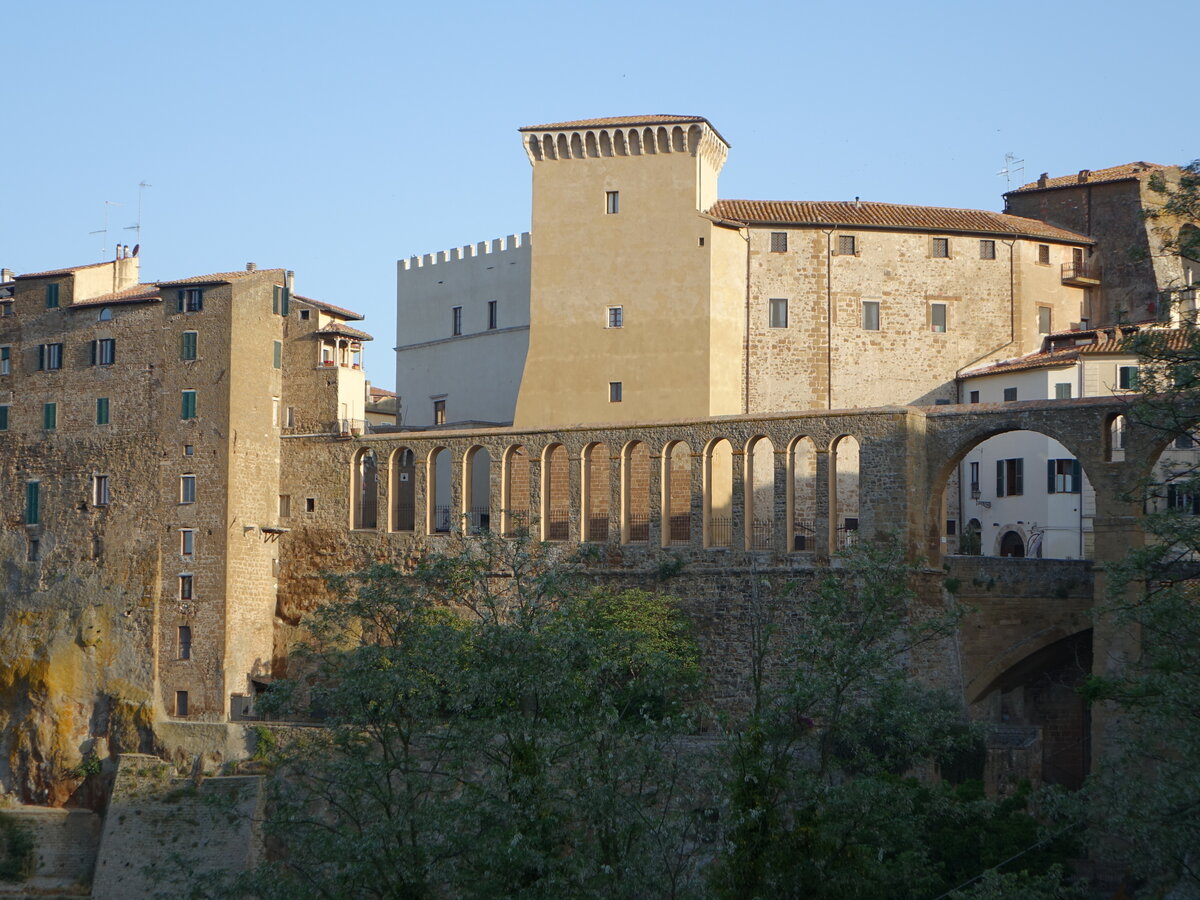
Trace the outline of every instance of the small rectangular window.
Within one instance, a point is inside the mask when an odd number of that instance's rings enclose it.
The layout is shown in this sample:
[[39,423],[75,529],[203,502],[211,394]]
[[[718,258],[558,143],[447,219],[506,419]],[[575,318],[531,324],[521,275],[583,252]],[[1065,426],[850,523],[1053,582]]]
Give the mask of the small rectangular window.
[[786,328],[788,325],[788,299],[784,298],[773,298],[769,300],[769,325],[773,328]]
[[96,425],[106,425],[110,424],[110,407],[109,398],[104,397],[96,399]]
[[619,191],[606,191],[606,213],[611,215],[619,212]]
[[296,427],[296,418],[295,407],[289,405],[286,409],[285,427],[290,428]]
[[1118,388],[1124,390],[1138,390],[1138,366],[1118,366]]
[[181,556],[191,558],[194,554],[194,547],[195,533],[193,529],[180,529],[180,552]]
[[495,330],[498,326],[498,302],[495,300],[488,300],[488,330]]
[[272,400],[272,427],[280,427],[280,398],[274,397]]
[[980,392],[977,390],[973,390],[969,392],[969,403],[976,404],[980,402]]
[[196,360],[198,357],[198,332],[194,331],[184,331],[181,337],[181,359],[187,361]]
[[174,715],[178,717],[187,717],[189,705],[187,691],[175,691]]
[[852,235],[839,235],[838,240],[838,255],[856,255],[857,251],[857,247],[856,236]]
[[876,331],[880,330],[880,301],[862,301],[862,330]]
[[188,660],[191,656],[191,646],[192,640],[191,627],[184,625],[178,626],[178,658],[181,660]]
[[1047,492],[1051,494],[1062,493],[1081,493],[1081,467],[1078,459],[1048,459],[1047,464]]
[[446,418],[446,400],[434,400],[434,425],[441,425],[445,424]]
[[1055,383],[1055,399],[1072,399],[1073,385],[1069,383]]
[[60,286],[58,283],[46,284],[45,293],[46,308],[59,308],[59,290]]
[[1047,334],[1051,333],[1052,327],[1052,308],[1044,306],[1038,306],[1038,332],[1041,334]]
[[310,321],[310,310],[305,309],[301,309],[299,312],[299,319],[302,321]]
[[178,595],[180,600],[189,600],[193,599],[193,576],[190,574],[182,574],[178,577],[179,587],[179,591]]
[[1010,388],[1005,388],[1003,392],[1003,400],[1006,402],[1010,402],[1017,401],[1018,397],[1018,387],[1012,387]]
[[457,336],[462,334],[462,306],[452,307],[452,335]]
[[1000,459],[996,461],[996,474],[997,478],[996,495],[998,497],[1023,495],[1023,457],[1013,459]]
[[947,330],[947,304],[943,303],[932,303],[930,306],[930,322],[931,330],[936,333],[945,333]]
[[196,477],[193,473],[180,476],[180,504],[191,504],[196,502]]
[[63,351],[63,347],[62,343],[50,343],[38,345],[38,370],[58,370],[62,368]]
[[54,401],[43,404],[43,428],[46,430],[55,430],[57,426],[57,405]]
[[307,497],[305,504],[305,510],[307,513],[311,513],[315,512],[316,508],[316,498],[312,497]]
[[1050,261],[1050,249],[1049,245],[1039,243],[1037,252],[1038,256],[1037,260],[1039,264],[1045,265],[1049,265]]
[[996,257],[996,244],[995,240],[980,240],[980,259],[985,260],[994,260]]
[[607,328],[623,328],[623,306],[610,306],[608,310]]
[[0,376],[11,374],[11,346],[4,346],[0,348]]
[[281,369],[282,363],[282,343],[279,341],[273,341],[273,368],[277,369]]
[[30,481],[26,483],[26,500],[24,522],[27,525],[36,525],[40,524],[40,482],[36,481]]
[[980,484],[980,464],[977,460],[969,463],[969,487],[973,499],[978,499],[981,493]]
[[9,427],[9,405],[0,405],[0,431],[7,431]]
[[937,258],[949,258],[949,239],[936,237],[932,239],[932,257]]
[[953,519],[948,519],[946,522],[946,534],[949,536],[954,536],[957,532],[957,522]]
[[202,311],[203,307],[203,293],[201,289],[197,288],[190,288],[177,290],[177,312],[195,312]]
[[772,232],[770,235],[770,252],[781,253],[786,252],[788,248],[788,236],[786,232]]
[[279,495],[279,518],[286,518],[290,517],[290,495]]
[[180,416],[181,420],[189,420],[197,418],[197,392],[194,390],[183,390],[181,393],[181,411]]
[[609,382],[609,402],[614,403],[622,402],[623,386],[622,382]]
[[183,447],[183,454],[190,457],[194,455],[194,445],[190,444],[185,444]]
[[95,340],[91,344],[91,357],[90,361],[92,365],[107,366],[115,363],[115,339],[108,338]]
[[107,475],[97,474],[93,476],[93,505],[98,507],[109,506],[109,478]]

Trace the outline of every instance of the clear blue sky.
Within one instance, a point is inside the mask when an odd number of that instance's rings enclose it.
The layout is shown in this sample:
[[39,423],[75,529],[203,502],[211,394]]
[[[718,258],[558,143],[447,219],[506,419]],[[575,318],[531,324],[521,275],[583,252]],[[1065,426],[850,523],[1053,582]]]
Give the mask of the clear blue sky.
[[[6,135],[0,157],[4,210],[0,223],[0,265],[24,272],[99,261],[102,246],[135,242],[139,182],[145,181],[141,238],[144,281],[243,268],[246,262],[296,270],[298,292],[362,311],[376,339],[366,357],[375,384],[393,385],[395,260],[529,229],[529,170],[516,130],[519,126],[574,118],[649,113],[706,115],[733,146],[719,189],[723,198],[873,200],[1000,210],[1005,152],[1024,158],[1024,180],[1138,160],[1178,164],[1200,155],[1200,131],[1188,100],[1194,76],[1195,3],[1033,2],[683,3],[494,3],[416,4],[376,2],[51,2],[7,3],[3,17],[6,65],[0,96]],[[110,201],[107,237],[88,234],[104,226],[105,201]]]

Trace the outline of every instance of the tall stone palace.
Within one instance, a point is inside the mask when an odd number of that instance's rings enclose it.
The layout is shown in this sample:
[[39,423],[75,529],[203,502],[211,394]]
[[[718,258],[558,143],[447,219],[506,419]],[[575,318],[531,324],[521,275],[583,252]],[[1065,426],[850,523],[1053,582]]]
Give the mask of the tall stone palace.
[[1171,327],[1171,315],[1190,311],[1198,262],[1168,255],[1140,212],[1157,202],[1149,178],[1177,179],[1179,169],[1141,162],[1039,180],[1007,193],[1005,213],[866,202],[721,199],[717,182],[730,145],[704,117],[656,115],[563,122],[520,129],[533,176],[531,232],[399,262],[395,416],[371,415],[357,313],[295,292],[290,270],[246,269],[142,284],[137,254],[54,271],[4,275],[0,290],[0,618],[0,786],[27,802],[62,804],[64,771],[132,729],[146,749],[232,758],[257,694],[284,671],[304,614],[329,598],[323,575],[444,546],[455,531],[532,529],[543,540],[601,544],[606,567],[635,583],[670,558],[684,563],[677,592],[697,616],[715,702],[736,706],[746,673],[738,652],[747,571],[802,578],[824,571],[850,543],[893,532],[930,568],[930,590],[941,592],[945,564],[994,587],[962,590],[979,609],[931,678],[959,686],[973,717],[1007,727],[1045,779],[1076,784],[1089,764],[1093,722],[1064,684],[1081,677],[1104,641],[1086,618],[1105,562],[1129,544],[1139,511],[1117,498],[1139,464],[1164,450],[1123,422],[1119,397],[1136,387],[1136,363],[1120,346],[1128,329]]

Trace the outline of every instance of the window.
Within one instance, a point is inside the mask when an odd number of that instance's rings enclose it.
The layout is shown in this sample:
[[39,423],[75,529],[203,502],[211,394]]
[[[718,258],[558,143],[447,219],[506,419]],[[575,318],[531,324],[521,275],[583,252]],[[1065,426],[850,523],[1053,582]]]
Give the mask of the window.
[[286,409],[285,427],[290,428],[296,427],[296,422],[295,407],[289,405]]
[[181,359],[187,361],[197,360],[198,356],[198,332],[194,331],[184,331],[181,337]]
[[277,369],[281,369],[282,361],[282,343],[279,341],[273,341],[273,368]]
[[272,313],[281,315],[285,317],[289,315],[290,309],[290,290],[285,286],[273,285],[272,309]]
[[96,399],[96,425],[106,425],[110,424],[110,405],[109,398],[104,397]]
[[1047,492],[1051,494],[1060,493],[1081,493],[1081,468],[1078,459],[1048,459],[1047,464]]
[[190,626],[182,625],[178,627],[178,659],[182,660],[186,660],[190,659],[192,638]]
[[490,330],[496,329],[498,320],[497,312],[498,310],[498,302],[495,300],[488,300],[488,323],[487,328]]
[[109,505],[109,476],[101,474],[93,475],[93,505],[100,507]]
[[286,518],[290,517],[290,495],[279,495],[279,518]]
[[434,425],[441,425],[445,424],[446,418],[446,400],[434,400]]
[[607,328],[623,328],[623,306],[610,306],[608,309],[608,315]]
[[46,308],[59,308],[59,283],[46,284],[45,294]]
[[977,500],[981,493],[980,484],[980,462],[974,461],[969,464],[969,478],[971,497]]
[[63,350],[63,343],[51,343],[38,345],[38,370],[58,370],[62,368]]
[[194,445],[190,444],[185,444],[183,447],[183,454],[190,457],[194,455]]
[[0,431],[7,431],[9,426],[9,405],[0,405]]
[[7,375],[11,374],[11,346],[4,346],[0,348],[0,375]]
[[957,521],[953,519],[948,519],[946,522],[946,534],[949,536],[953,536],[957,534]]
[[622,382],[609,382],[609,402],[614,403],[622,402],[623,388]]
[[867,330],[876,331],[880,330],[880,301],[862,301],[862,329]]
[[272,400],[272,416],[271,421],[272,427],[280,427],[280,398],[274,397]]
[[452,335],[462,335],[462,306],[452,308]]
[[933,238],[931,255],[935,258],[949,258],[949,238]]
[[969,392],[969,403],[976,404],[980,402],[980,393],[977,389]]
[[770,251],[778,253],[786,252],[788,247],[788,236],[786,232],[772,232],[770,235]]
[[183,390],[181,393],[181,412],[180,416],[181,420],[189,420],[197,418],[197,392],[194,390]]
[[1038,332],[1041,334],[1047,334],[1051,333],[1052,327],[1052,310],[1050,307],[1038,306]]
[[979,247],[980,259],[985,260],[994,260],[996,257],[996,244],[995,240],[980,240]]
[[1167,485],[1167,508],[1188,515],[1200,515],[1200,492],[1190,491],[1187,482],[1179,484],[1173,483]]
[[1118,387],[1123,390],[1136,390],[1138,387],[1138,366],[1118,366]]
[[308,513],[314,513],[316,509],[316,498],[312,497],[307,497],[305,505],[305,511]]
[[30,537],[28,544],[27,561],[34,562],[40,560],[40,539],[35,537]]
[[54,430],[57,426],[57,405],[54,401],[43,404],[43,428],[46,430]]
[[1023,494],[1023,457],[1013,459],[1000,459],[996,461],[996,497],[1013,496],[1019,496]]
[[1185,433],[1177,436],[1173,445],[1175,449],[1184,450],[1190,450],[1195,448],[1196,444],[1196,440],[1190,433]]
[[178,717],[184,717],[188,716],[188,691],[175,691],[175,704],[174,715]]
[[1015,386],[1010,388],[1005,388],[1003,392],[1003,398],[1004,402],[1012,402],[1018,400],[1018,390]]
[[14,303],[10,300],[6,302],[0,302],[0,316],[7,317],[14,315]]
[[304,309],[299,311],[299,319],[302,321],[309,321],[310,317],[310,310]]
[[196,476],[193,474],[180,475],[180,504],[191,504],[196,502]]
[[617,214],[619,211],[619,191],[606,191],[606,214]]
[[190,574],[182,574],[178,576],[179,588],[179,600],[189,600],[193,599],[193,576]]
[[180,529],[180,552],[181,556],[191,558],[194,554],[194,549],[195,533],[193,529]]
[[112,313],[110,307],[102,307],[98,315],[97,321],[102,322],[107,321],[111,321],[112,317]]
[[90,364],[94,366],[96,365],[105,366],[114,364],[115,360],[115,339],[110,338],[93,340],[90,345]]
[[1050,261],[1050,249],[1049,245],[1039,243],[1037,251],[1037,263],[1044,265],[1049,265]]
[[930,326],[932,331],[936,333],[945,333],[947,330],[947,304],[943,303],[932,303],[930,306]]
[[1073,387],[1071,383],[1055,383],[1055,399],[1072,399]]
[[26,483],[26,500],[24,521],[26,525],[38,525],[40,522],[40,482],[36,481],[30,481]]
[[786,328],[788,325],[788,300],[785,298],[773,298],[769,300],[769,323],[771,328]]
[[838,255],[856,255],[857,251],[856,236],[852,235],[839,235],[838,240]]
[[203,310],[203,293],[201,289],[197,288],[190,288],[177,290],[177,312],[197,312]]

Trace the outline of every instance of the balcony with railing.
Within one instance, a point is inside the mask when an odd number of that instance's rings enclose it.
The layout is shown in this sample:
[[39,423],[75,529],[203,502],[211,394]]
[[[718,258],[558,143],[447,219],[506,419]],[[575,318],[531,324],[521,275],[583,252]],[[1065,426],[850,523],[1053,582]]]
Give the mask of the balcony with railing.
[[1076,260],[1061,265],[1061,280],[1064,285],[1086,287],[1097,286],[1101,283],[1099,266],[1094,260]]

